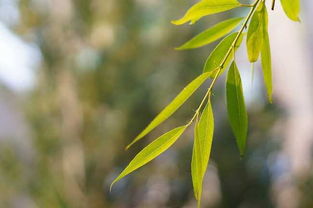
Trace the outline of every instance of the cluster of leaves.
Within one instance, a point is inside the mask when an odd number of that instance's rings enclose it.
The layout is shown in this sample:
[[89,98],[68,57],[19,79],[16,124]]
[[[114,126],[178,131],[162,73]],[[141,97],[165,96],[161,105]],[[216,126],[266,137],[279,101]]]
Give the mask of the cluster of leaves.
[[[155,140],[136,155],[135,157],[113,182],[111,186],[118,181],[127,175],[146,164],[161,154],[173,145],[189,126],[194,123],[194,141],[191,165],[192,180],[193,184],[195,197],[198,201],[198,206],[200,207],[203,180],[208,166],[213,138],[214,128],[214,120],[213,111],[211,105],[211,96],[212,90],[218,78],[228,68],[228,72],[226,82],[226,93],[227,107],[229,119],[241,157],[245,154],[248,126],[248,118],[244,98],[240,74],[235,61],[235,55],[236,51],[242,43],[245,35],[249,62],[253,63],[261,59],[262,66],[265,84],[269,101],[272,102],[272,79],[271,56],[270,44],[268,30],[268,16],[265,0],[256,0],[251,4],[242,4],[235,0],[202,0],[191,7],[181,19],[171,22],[176,25],[180,25],[189,22],[193,24],[203,17],[241,7],[249,7],[250,11],[246,18],[233,18],[219,23],[206,30],[176,49],[181,50],[198,48],[211,43],[225,36],[226,36],[216,47],[211,53],[205,63],[203,73],[186,86],[167,107],[164,108],[153,120],[126,148],[127,149],[140,140],[176,112],[207,79],[212,78],[212,82],[198,107],[190,121],[186,124],[176,128],[164,134]],[[300,4],[300,0],[280,0],[285,12],[289,18],[295,21],[299,21]],[[241,24],[240,28],[238,32],[231,32],[240,25]],[[272,3],[274,10],[275,0]]]

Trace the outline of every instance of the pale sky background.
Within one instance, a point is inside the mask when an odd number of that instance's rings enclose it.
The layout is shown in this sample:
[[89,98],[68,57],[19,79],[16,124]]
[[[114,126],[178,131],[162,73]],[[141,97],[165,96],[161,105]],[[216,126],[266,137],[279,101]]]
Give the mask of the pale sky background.
[[35,71],[39,64],[41,60],[41,56],[40,51],[37,46],[31,43],[28,43],[22,40],[9,29],[12,25],[13,26],[18,23],[19,19],[19,14],[18,10],[16,6],[16,0],[0,0],[0,67],[0,82],[9,88],[15,91],[23,91],[28,90],[34,85]]

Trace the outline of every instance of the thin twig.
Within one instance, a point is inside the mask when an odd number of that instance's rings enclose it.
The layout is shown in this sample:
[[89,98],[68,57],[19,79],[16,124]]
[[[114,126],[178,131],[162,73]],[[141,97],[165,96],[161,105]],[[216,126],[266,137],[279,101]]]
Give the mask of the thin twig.
[[271,9],[274,10],[275,8],[275,0],[272,0],[272,5]]
[[256,10],[257,7],[261,0],[257,0],[252,4],[251,8],[252,7],[248,15],[233,42],[231,46],[227,52],[223,60],[220,65],[216,70],[218,70],[211,83],[211,84],[208,89],[200,104],[191,120],[190,120],[186,126],[187,126],[191,125],[194,120],[199,114],[202,107],[205,101],[211,94],[211,92],[220,74],[225,66],[224,66],[227,61],[233,50],[235,50],[236,45],[239,39],[246,27],[247,27],[248,23]]
[[231,54],[232,50],[235,49],[237,43],[239,39],[242,34],[248,23],[255,11],[258,5],[261,0],[256,0],[246,19],[238,33],[236,37],[228,51],[225,56],[214,78],[209,88],[207,89],[210,91],[212,90],[215,84],[215,83],[221,72],[225,66],[224,66],[227,61],[227,60]]

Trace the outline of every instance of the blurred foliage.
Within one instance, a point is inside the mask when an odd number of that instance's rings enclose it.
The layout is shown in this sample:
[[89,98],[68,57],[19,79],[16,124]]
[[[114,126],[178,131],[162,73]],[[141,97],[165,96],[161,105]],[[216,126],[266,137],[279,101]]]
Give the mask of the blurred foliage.
[[[165,2],[154,0],[74,0],[59,0],[49,1],[19,0],[19,10],[21,14],[20,24],[12,28],[24,39],[39,46],[42,54],[42,65],[36,72],[37,80],[35,88],[26,95],[23,106],[32,131],[34,157],[32,163],[21,165],[20,156],[9,147],[1,145],[0,154],[0,207],[10,207],[14,199],[23,193],[38,207],[48,208],[65,207],[141,207],[195,207],[190,176],[190,158],[192,146],[192,132],[188,131],[173,148],[156,160],[118,183],[110,193],[108,188],[113,179],[130,160],[147,142],[142,142],[127,152],[123,149],[136,135],[173,97],[188,82],[201,72],[203,63],[212,47],[207,47],[195,51],[177,52],[172,49],[204,29],[231,14],[216,15],[196,25],[192,31],[188,26],[176,28],[169,23],[171,19],[176,19],[191,2],[175,0]],[[216,131],[210,173],[217,174],[218,178],[214,186],[208,185],[204,194],[207,207],[244,207],[255,208],[273,207],[271,192],[271,185],[273,178],[270,168],[270,157],[276,154],[280,147],[279,136],[272,127],[276,122],[277,115],[284,115],[279,108],[259,104],[250,109],[250,128],[248,153],[244,159],[240,159],[225,113],[224,93],[218,88],[213,100],[216,117]],[[204,90],[193,97],[196,102],[188,102],[171,120],[147,137],[149,141],[177,124],[186,122]],[[217,199],[209,202],[211,196],[208,191],[218,191]],[[308,207],[312,202],[309,192],[304,207]],[[306,183],[302,188],[313,190]]]

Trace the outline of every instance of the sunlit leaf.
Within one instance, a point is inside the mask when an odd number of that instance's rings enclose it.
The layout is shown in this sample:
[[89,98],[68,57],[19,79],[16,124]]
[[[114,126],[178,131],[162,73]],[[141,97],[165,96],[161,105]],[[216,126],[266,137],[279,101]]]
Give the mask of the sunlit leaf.
[[300,0],[281,0],[281,3],[284,10],[286,14],[291,20],[296,21],[300,21],[299,15],[300,11]]
[[[210,77],[213,78],[216,74],[218,69],[221,65],[225,58],[227,53],[232,46],[238,34],[238,32],[231,34],[222,40],[212,52],[206,61],[203,72],[210,72]],[[238,40],[234,49],[228,57],[223,67],[222,74],[225,69],[226,69],[230,62],[234,57],[234,52],[237,50],[241,43],[243,38],[243,33]]]
[[159,125],[171,116],[179,107],[185,103],[188,99],[203,83],[209,77],[209,73],[204,73],[199,76],[195,79],[189,84],[176,96],[172,102],[159,113],[147,127],[125,148],[128,148],[141,139]]
[[199,122],[196,123],[195,127],[193,152],[191,164],[191,169],[193,185],[195,197],[198,201],[198,205],[200,206],[201,202],[203,180],[206,172],[210,156],[211,149],[212,145],[214,128],[214,119],[210,101],[209,101],[202,114],[200,118]]
[[272,93],[273,89],[272,82],[272,70],[271,53],[269,37],[268,32],[268,28],[267,30],[268,24],[268,16],[267,11],[265,5],[263,11],[262,9],[263,15],[262,14],[263,20],[263,24],[262,22],[263,28],[263,42],[261,52],[261,60],[263,73],[265,85],[267,90],[267,94],[268,96],[269,102],[272,102]]
[[271,54],[269,38],[268,34],[267,33],[264,37],[264,41],[261,53],[262,59],[262,66],[264,79],[265,85],[267,89],[267,93],[269,101],[270,102],[272,102],[272,93],[273,89],[272,84],[272,73],[271,58]]
[[[259,10],[263,8],[259,8],[254,14],[249,25],[249,27],[247,35],[247,44],[246,42],[247,47],[248,57],[250,62],[252,63],[257,61],[260,55],[261,50],[263,41],[263,31],[262,22],[262,12]],[[262,4],[259,6],[262,7]]]
[[177,50],[181,50],[188,49],[198,48],[211,43],[221,38],[230,32],[235,28],[236,28],[243,18],[234,18],[227,20],[217,24],[203,32],[196,36],[192,39],[180,47],[177,48]]
[[191,7],[181,19],[174,21],[171,22],[174,24],[179,25],[183,24],[187,22],[195,23],[197,21],[201,18],[205,16],[230,10],[241,6],[241,4],[236,0],[202,0],[196,4]]
[[245,152],[247,134],[248,126],[248,122],[247,113],[245,105],[243,92],[241,80],[239,71],[234,61],[229,70],[227,77],[226,89],[227,101],[227,107],[229,120],[233,131],[236,138],[238,148],[242,157]]
[[146,164],[161,154],[174,144],[177,140],[183,133],[187,127],[188,126],[182,126],[174,129],[164,134],[155,140],[146,147],[143,150],[139,152],[129,164],[111,184],[111,188],[118,181],[127,175]]

